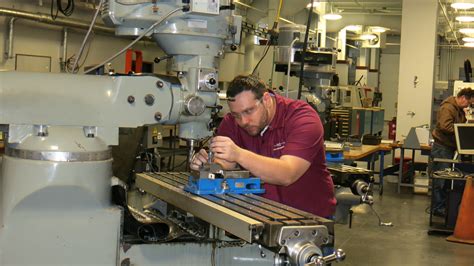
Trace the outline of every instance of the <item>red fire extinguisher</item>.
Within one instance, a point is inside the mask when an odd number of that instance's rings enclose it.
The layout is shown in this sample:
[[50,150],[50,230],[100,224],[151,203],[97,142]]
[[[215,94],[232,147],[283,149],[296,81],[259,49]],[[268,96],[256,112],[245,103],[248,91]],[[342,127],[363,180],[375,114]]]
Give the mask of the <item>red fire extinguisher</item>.
[[393,117],[391,121],[389,121],[388,126],[389,130],[388,131],[388,138],[392,140],[395,140],[396,136],[396,117]]

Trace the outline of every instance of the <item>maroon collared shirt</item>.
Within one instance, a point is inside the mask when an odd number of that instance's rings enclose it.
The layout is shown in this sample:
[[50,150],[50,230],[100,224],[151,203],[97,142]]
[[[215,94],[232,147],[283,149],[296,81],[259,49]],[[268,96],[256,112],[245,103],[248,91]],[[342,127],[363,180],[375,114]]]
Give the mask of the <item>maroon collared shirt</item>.
[[264,184],[265,192],[264,197],[323,217],[328,217],[334,214],[336,202],[334,194],[333,182],[325,163],[324,136],[323,126],[317,113],[307,103],[286,98],[279,95],[274,95],[276,102],[276,113],[268,128],[262,135],[250,136],[244,129],[240,128],[233,117],[229,113],[225,116],[218,129],[218,135],[229,137],[240,147],[260,155],[275,158],[279,158],[284,155],[292,155],[306,160],[311,163],[309,169],[295,182],[287,187],[269,184]]

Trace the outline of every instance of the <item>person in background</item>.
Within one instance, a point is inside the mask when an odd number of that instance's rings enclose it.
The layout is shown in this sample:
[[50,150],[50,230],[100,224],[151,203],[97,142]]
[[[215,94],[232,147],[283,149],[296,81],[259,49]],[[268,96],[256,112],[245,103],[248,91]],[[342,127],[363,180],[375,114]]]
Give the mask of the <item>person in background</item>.
[[470,60],[466,58],[464,62],[464,66],[465,78],[464,82],[471,82],[472,76],[472,69]]
[[[336,202],[332,179],[325,163],[324,136],[322,124],[318,115],[307,103],[283,97],[267,89],[264,83],[253,76],[237,76],[230,84],[227,92],[228,104],[231,111],[224,118],[217,131],[217,136],[212,139],[210,149],[214,154],[214,161],[222,165],[223,169],[234,169],[239,166],[249,171],[255,176],[260,177],[264,183],[265,192],[264,197],[322,217],[330,218],[334,214]],[[197,170],[209,159],[206,150],[200,150],[194,157],[191,164],[192,169]]]
[[[431,152],[431,157],[436,158],[453,159],[456,149],[456,144],[454,132],[454,123],[466,123],[465,108],[474,103],[474,91],[470,88],[463,88],[458,92],[456,96],[450,96],[441,103],[441,106],[437,114],[437,119],[435,128],[432,133],[434,141]],[[433,206],[431,207],[433,215],[443,217],[447,214],[445,209],[447,193],[446,189],[447,187],[444,179],[432,179],[433,195]],[[452,167],[449,163],[443,163],[437,162],[433,164],[431,171],[436,171]]]

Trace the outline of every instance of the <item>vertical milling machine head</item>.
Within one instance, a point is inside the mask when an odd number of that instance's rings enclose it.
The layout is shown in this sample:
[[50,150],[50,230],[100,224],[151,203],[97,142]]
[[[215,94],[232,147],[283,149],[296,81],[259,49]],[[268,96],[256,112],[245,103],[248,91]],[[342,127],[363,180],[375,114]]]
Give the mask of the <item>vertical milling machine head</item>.
[[[318,47],[320,35],[310,32],[309,34],[305,52],[303,52],[305,45],[304,41],[306,37],[306,25],[285,25],[280,27],[280,32],[276,49],[275,71],[279,72],[283,72],[289,76],[296,76],[303,80],[304,86],[308,88],[308,92],[303,92],[302,95],[307,102],[315,108],[324,123],[327,119],[330,102],[330,90],[331,81],[336,71],[337,52],[335,49]],[[287,77],[287,85],[289,82],[289,77]],[[303,72],[300,66],[303,64]]]
[[[308,42],[306,46],[306,53],[303,60],[303,53],[306,25],[287,25],[281,26],[276,49],[275,71],[288,73],[288,64],[290,67],[290,74],[300,77],[302,74],[305,81],[305,86],[312,87],[325,86],[329,86],[333,75],[336,73],[336,68],[337,52],[331,48],[318,47],[318,36],[311,32],[308,37]],[[301,73],[301,63],[304,63],[304,73]]]
[[114,26],[118,35],[137,36],[154,23],[176,8],[182,8],[183,10],[175,13],[154,28],[149,35],[171,59],[168,61],[167,70],[179,79],[179,84],[173,88],[174,101],[170,116],[175,118],[174,122],[180,123],[179,137],[187,140],[191,148],[197,140],[213,135],[209,124],[210,124],[212,112],[216,111],[218,98],[218,58],[223,55],[225,45],[238,45],[240,41],[241,26],[242,18],[233,14],[230,1],[202,0],[181,1],[175,0],[160,1],[152,0],[148,2],[131,0],[125,2],[113,0],[109,0],[102,11],[102,17],[106,24]]

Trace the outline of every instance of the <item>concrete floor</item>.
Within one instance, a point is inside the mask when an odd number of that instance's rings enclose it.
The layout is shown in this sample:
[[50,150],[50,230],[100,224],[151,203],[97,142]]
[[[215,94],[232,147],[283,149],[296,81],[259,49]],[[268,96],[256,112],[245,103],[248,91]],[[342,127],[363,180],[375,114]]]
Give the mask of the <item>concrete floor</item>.
[[430,198],[425,195],[417,195],[406,189],[400,195],[396,191],[396,184],[386,182],[383,196],[379,196],[377,185],[374,197],[375,201],[374,207],[384,221],[393,221],[394,227],[378,227],[378,219],[367,206],[356,207],[353,219],[352,228],[348,229],[348,225],[336,224],[335,228],[336,238],[336,247],[344,250],[347,256],[345,261],[334,265],[439,265],[474,265],[474,245],[459,244],[446,241],[444,235],[428,235],[429,214],[424,211],[430,205]]

